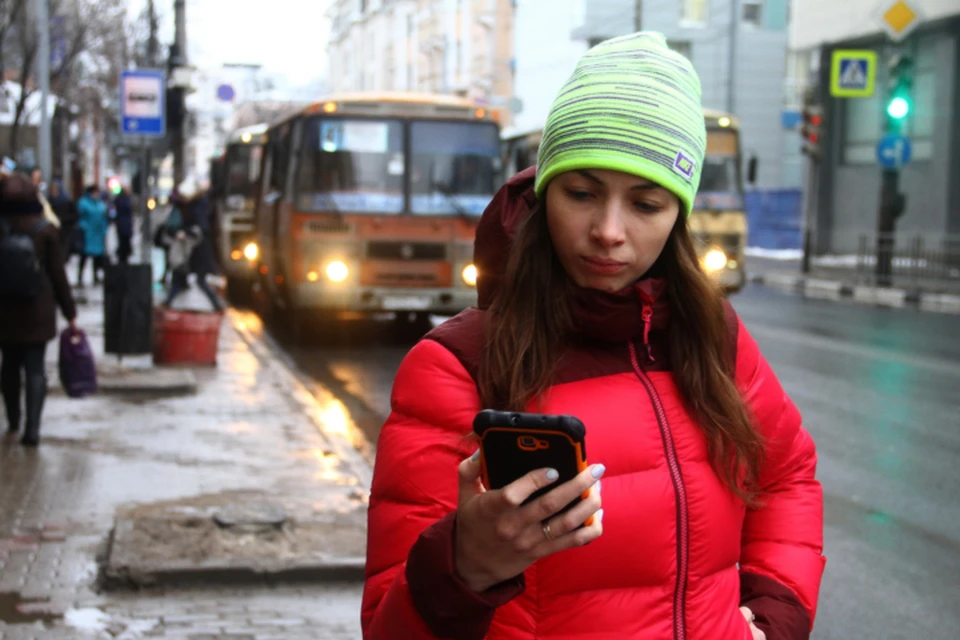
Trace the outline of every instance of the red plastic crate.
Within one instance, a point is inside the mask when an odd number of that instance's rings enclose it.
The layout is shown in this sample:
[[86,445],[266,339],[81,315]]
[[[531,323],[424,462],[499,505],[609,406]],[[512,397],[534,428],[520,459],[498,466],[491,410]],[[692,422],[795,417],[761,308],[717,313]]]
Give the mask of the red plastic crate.
[[180,311],[157,308],[154,315],[154,340],[153,359],[156,364],[178,365],[216,365],[220,327],[222,322],[222,314],[205,312]]

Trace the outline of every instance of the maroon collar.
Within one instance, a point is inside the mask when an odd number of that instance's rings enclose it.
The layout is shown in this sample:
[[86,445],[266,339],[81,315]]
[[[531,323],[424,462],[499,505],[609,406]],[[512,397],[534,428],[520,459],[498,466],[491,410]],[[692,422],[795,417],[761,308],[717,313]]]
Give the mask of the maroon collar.
[[659,332],[666,329],[669,319],[669,303],[667,298],[665,281],[659,278],[645,278],[622,290],[612,293],[580,287],[571,287],[570,302],[575,337],[608,342],[623,342],[641,338],[648,344],[651,332]]

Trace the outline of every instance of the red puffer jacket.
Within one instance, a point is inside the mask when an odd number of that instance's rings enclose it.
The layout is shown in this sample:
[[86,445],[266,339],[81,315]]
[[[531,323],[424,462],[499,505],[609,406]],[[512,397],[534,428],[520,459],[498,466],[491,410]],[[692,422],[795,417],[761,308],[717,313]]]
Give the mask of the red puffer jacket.
[[[607,465],[603,483],[604,533],[595,543],[541,559],[522,575],[481,594],[470,591],[457,577],[453,558],[458,463],[473,451],[466,436],[481,405],[474,381],[486,306],[495,288],[512,230],[532,205],[532,171],[523,172],[505,186],[486,212],[477,233],[476,258],[481,274],[480,305],[443,324],[412,349],[398,371],[392,396],[392,412],[380,435],[370,503],[367,566],[362,618],[365,639],[615,640],[750,639],[752,635],[738,607],[750,606],[769,640],[807,638],[814,618],[822,569],[822,493],[815,476],[816,455],[813,441],[755,343],[728,305],[727,312],[737,383],[766,441],[766,459],[761,473],[762,507],[748,509],[725,488],[708,463],[704,436],[684,408],[663,346],[669,326],[669,304],[656,281],[644,281],[620,295],[625,309],[636,303],[637,314],[610,311],[595,320],[607,341],[586,339],[566,352],[542,412],[577,415],[586,425],[591,461]],[[630,325],[623,341],[618,339],[624,314]]]

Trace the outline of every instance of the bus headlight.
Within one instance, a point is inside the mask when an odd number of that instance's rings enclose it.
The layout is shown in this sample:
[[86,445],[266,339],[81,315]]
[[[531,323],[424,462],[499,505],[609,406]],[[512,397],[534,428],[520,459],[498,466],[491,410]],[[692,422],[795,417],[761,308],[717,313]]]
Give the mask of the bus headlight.
[[477,267],[473,264],[469,264],[462,270],[462,279],[468,286],[475,287],[477,283],[478,272]]
[[238,261],[243,257],[243,253],[238,249],[234,249],[231,253],[231,259],[234,261]]
[[247,244],[243,251],[244,256],[250,261],[256,260],[259,254],[259,249],[256,243],[250,242],[252,243]]
[[349,270],[346,264],[341,261],[333,261],[327,265],[325,272],[328,279],[334,282],[342,282],[349,276]]
[[703,263],[706,270],[712,273],[722,270],[727,265],[727,258],[724,252],[718,249],[712,249],[704,256]]

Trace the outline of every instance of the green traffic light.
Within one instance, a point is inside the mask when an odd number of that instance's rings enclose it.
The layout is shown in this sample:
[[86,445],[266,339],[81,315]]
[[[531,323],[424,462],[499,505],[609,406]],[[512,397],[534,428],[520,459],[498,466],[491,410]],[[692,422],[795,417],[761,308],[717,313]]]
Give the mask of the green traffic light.
[[897,120],[901,120],[907,116],[910,110],[910,103],[904,97],[895,97],[888,102],[887,112],[890,117]]

